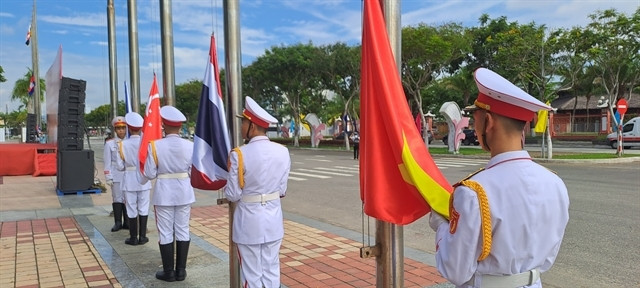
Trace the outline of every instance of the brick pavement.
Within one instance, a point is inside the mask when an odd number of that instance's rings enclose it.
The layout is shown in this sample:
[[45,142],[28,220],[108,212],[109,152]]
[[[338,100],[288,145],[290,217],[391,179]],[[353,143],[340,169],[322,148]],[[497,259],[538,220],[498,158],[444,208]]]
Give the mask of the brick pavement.
[[[0,287],[164,287],[168,284],[155,279],[153,275],[161,262],[157,245],[145,245],[134,250],[144,249],[143,257],[120,257],[131,252],[132,247],[122,243],[127,232],[110,233],[112,221],[109,216],[111,197],[110,193],[57,196],[55,190],[55,177],[0,176],[0,211],[2,216],[0,224]],[[375,287],[375,259],[360,259],[359,248],[363,245],[352,235],[327,224],[305,221],[295,217],[288,219],[285,214],[285,235],[280,253],[283,287]],[[192,267],[188,281],[171,283],[171,287],[224,287],[219,284],[213,285],[209,282],[211,275],[197,274],[203,270],[208,274],[222,274],[216,283],[224,283],[224,273],[228,277],[228,213],[226,206],[215,205],[215,193],[196,192],[197,202],[193,208],[190,222],[192,237],[204,241],[205,247],[197,241],[192,243],[193,249],[188,262],[187,270]],[[404,274],[404,287],[451,287],[424,258],[411,259],[405,251]],[[148,237],[153,240],[158,239],[151,214]],[[207,244],[221,251],[213,253],[206,249]],[[214,260],[198,259],[198,252],[206,257]]]

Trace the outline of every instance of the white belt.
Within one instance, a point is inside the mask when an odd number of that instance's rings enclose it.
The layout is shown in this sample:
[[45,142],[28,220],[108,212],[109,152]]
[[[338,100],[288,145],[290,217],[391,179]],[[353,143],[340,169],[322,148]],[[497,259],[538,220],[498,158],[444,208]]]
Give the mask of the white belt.
[[184,172],[180,173],[168,173],[158,174],[157,178],[160,179],[176,179],[189,178],[189,177],[188,173]]
[[137,169],[137,167],[133,166],[129,167],[126,167],[126,171],[136,171]]
[[537,282],[540,278],[540,273],[538,269],[534,269],[529,271],[517,274],[503,276],[491,275],[475,275],[468,281],[465,284],[480,288],[482,287],[501,288],[512,288],[517,287],[528,286],[532,285]]
[[248,195],[242,196],[241,200],[242,202],[251,203],[256,203],[260,202],[263,205],[265,205],[267,201],[275,200],[280,198],[280,193],[278,192],[273,192],[268,194],[252,195]]

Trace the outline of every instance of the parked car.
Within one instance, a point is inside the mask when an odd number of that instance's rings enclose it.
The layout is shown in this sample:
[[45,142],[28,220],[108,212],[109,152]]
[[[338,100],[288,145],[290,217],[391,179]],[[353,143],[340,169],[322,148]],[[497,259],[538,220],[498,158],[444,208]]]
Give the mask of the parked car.
[[[625,149],[630,148],[633,146],[640,146],[640,117],[635,117],[623,125],[622,130],[622,137],[623,137],[622,141]],[[614,149],[618,148],[617,132],[614,132],[607,135],[607,140],[609,141],[609,145]]]
[[[462,144],[467,145],[467,146],[472,145],[472,144],[476,146],[479,145],[478,139],[474,129],[463,129],[463,133],[465,134],[465,139],[462,140]],[[448,132],[442,139],[445,145],[448,145]]]

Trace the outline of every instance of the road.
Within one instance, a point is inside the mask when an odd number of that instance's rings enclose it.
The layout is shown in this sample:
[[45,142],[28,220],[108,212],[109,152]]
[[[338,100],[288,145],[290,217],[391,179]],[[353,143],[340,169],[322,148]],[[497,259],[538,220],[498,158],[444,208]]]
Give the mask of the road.
[[[638,287],[640,283],[640,247],[640,162],[613,164],[566,163],[553,161],[541,164],[556,172],[566,183],[570,196],[570,219],[559,255],[553,268],[542,276],[544,287]],[[360,233],[368,227],[369,235],[375,235],[375,219],[364,216],[359,195],[359,165],[350,152],[302,149],[291,149],[292,165],[287,197],[282,200],[285,213],[292,213],[348,229]],[[435,160],[449,182],[453,183],[482,167],[488,159],[467,158],[435,155]],[[434,234],[428,225],[428,218],[424,217],[404,227],[405,246],[434,254]],[[96,161],[102,161],[102,142],[92,140],[92,147],[95,151]],[[609,148],[573,147],[554,147],[585,152],[584,149],[613,152]]]
[[[562,177],[568,187],[570,198],[570,219],[560,253],[554,267],[542,276],[545,287],[638,287],[640,280],[637,276],[640,272],[640,251],[638,247],[640,235],[640,166],[637,162],[633,163],[586,165],[582,163],[542,163]],[[285,211],[301,215],[358,232],[363,231],[363,216],[359,194],[358,163],[350,153],[337,151],[292,150],[292,176],[296,178],[290,180],[287,196],[283,202]],[[452,183],[481,168],[487,160],[450,157],[435,157],[436,162],[447,179]],[[428,225],[427,216],[404,227],[405,246],[431,253],[434,252],[434,234]],[[365,227],[370,227],[370,236],[375,234],[375,220],[364,216]]]

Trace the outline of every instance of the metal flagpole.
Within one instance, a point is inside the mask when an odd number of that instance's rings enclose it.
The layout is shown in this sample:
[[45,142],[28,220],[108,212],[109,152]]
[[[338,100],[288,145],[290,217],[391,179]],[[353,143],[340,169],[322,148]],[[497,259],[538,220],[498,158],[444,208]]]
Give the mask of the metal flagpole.
[[160,0],[161,31],[162,66],[163,88],[165,103],[167,105],[175,106],[176,103],[175,98],[175,81],[174,58],[173,38],[171,0]]
[[[376,270],[376,287],[381,288],[393,287],[396,288],[403,287],[404,278],[403,275],[404,265],[403,228],[402,226],[379,220],[376,220],[376,246],[379,246],[379,254],[376,258],[377,269]],[[400,71],[401,51],[401,45],[400,0],[382,0],[386,26],[393,54],[394,54],[398,71]]]
[[128,8],[128,30],[130,69],[130,96],[132,111],[140,113],[140,85],[139,62],[138,34],[137,17],[137,0],[127,0]]
[[107,8],[108,36],[109,64],[109,80],[111,112],[111,116],[109,119],[109,121],[114,117],[118,115],[118,109],[117,111],[118,101],[118,94],[117,63],[116,40],[115,19],[115,15],[114,0],[108,0]]
[[[362,247],[360,253],[360,258],[376,257],[376,288],[388,288],[392,287],[397,288],[403,287],[404,281],[404,249],[403,226],[394,224],[380,220],[376,220],[375,246],[371,247]],[[395,59],[398,70],[400,72],[401,54],[401,45],[400,0],[377,0],[381,3],[384,14],[389,40]]]
[[36,4],[36,0],[34,0],[33,3],[32,19],[31,30],[31,36],[32,68],[32,72],[35,80],[34,107],[34,113],[36,117],[36,127],[41,127],[41,107],[40,103],[41,93],[40,81],[39,72],[39,68],[38,45],[36,11],[37,11]]
[[[241,80],[241,42],[239,16],[239,0],[223,0],[224,41],[224,45],[226,54],[225,60],[226,74],[226,87],[225,100],[227,104],[227,123],[230,123],[232,148],[242,144],[241,127],[241,121],[235,115],[241,114],[242,101]],[[237,255],[237,248],[232,239],[233,216],[235,208],[235,203],[229,201],[229,252],[230,288],[240,288],[240,266]]]

